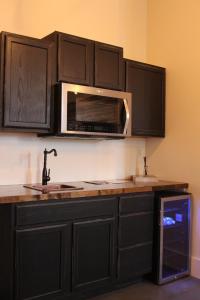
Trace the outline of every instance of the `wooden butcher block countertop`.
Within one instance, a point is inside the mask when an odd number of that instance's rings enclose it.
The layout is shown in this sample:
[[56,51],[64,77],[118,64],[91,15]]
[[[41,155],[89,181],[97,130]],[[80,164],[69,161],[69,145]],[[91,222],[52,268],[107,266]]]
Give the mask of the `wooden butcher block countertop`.
[[0,186],[0,204],[4,204],[26,202],[36,201],[55,200],[63,199],[64,200],[71,200],[77,198],[98,196],[115,195],[130,193],[149,192],[170,189],[188,189],[188,184],[186,183],[169,181],[159,180],[158,182],[144,183],[139,183],[135,184],[132,180],[123,180],[119,181],[115,180],[110,180],[106,181],[93,181],[98,184],[87,183],[83,181],[79,182],[68,182],[62,184],[72,185],[76,187],[81,188],[76,190],[69,190],[55,191],[47,193],[43,193],[32,189],[26,188],[22,185],[4,185]]

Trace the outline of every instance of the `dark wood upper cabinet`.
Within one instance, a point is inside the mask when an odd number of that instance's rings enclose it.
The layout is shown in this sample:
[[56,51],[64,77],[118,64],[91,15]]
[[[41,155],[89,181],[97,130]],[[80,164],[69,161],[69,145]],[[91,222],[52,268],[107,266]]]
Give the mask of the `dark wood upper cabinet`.
[[132,103],[132,135],[146,136],[150,136],[165,137],[165,70],[164,68],[151,65],[130,60],[125,60],[125,90],[133,94]]
[[93,42],[89,40],[85,39],[64,34],[59,34],[58,37],[58,81],[65,81],[74,83],[78,83],[86,85],[92,85],[93,81],[93,76],[92,78],[93,70]]
[[6,33],[2,33],[1,36],[1,88],[1,108],[2,106],[1,122],[3,127],[28,129],[35,132],[46,131],[50,128],[50,113],[51,91],[50,60],[50,48],[47,43],[38,39]]
[[119,47],[106,44],[98,42],[95,42],[95,76],[94,85],[98,87],[120,90],[122,89],[122,73],[123,53],[123,49]]
[[94,86],[102,88],[127,91],[133,93],[132,110],[132,135],[145,136],[152,136],[165,137],[165,69],[163,68],[127,59],[123,59],[123,48],[75,36],[55,31],[42,39],[38,39],[5,32],[0,33],[0,127],[10,129],[21,131],[29,131],[39,133],[53,132],[56,104],[55,91],[54,87],[57,82],[66,82],[83,85]]
[[83,38],[63,33],[57,32],[54,32],[42,39],[54,44],[54,51],[53,56],[54,66],[52,72],[52,76],[54,83],[60,81],[79,84],[86,85],[93,85],[93,70],[94,48],[94,42],[88,39]]
[[119,47],[114,46],[67,34],[58,32],[54,32],[43,39],[54,43],[54,52],[53,56],[54,64],[54,68],[52,76],[54,82],[60,81],[79,84],[99,87],[120,90],[122,89],[122,83],[123,49]]

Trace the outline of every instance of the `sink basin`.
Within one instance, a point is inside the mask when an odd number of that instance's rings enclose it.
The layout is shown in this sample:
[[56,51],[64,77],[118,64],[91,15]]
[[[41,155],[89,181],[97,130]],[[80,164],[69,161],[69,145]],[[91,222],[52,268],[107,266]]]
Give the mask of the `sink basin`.
[[25,188],[33,189],[34,190],[41,191],[43,193],[47,193],[56,191],[60,191],[81,190],[84,188],[82,187],[78,187],[70,185],[64,184],[52,184],[44,185],[40,184],[36,184],[34,185],[24,185]]

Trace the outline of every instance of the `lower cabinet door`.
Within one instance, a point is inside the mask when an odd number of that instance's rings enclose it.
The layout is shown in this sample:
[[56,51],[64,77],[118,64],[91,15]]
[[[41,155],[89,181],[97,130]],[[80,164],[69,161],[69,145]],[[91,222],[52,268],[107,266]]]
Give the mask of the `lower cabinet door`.
[[115,262],[115,222],[111,217],[106,219],[98,219],[74,223],[73,234],[73,257],[72,290],[79,290],[89,288],[93,288],[103,286],[112,281],[115,277],[114,260]]
[[55,299],[56,296],[69,291],[71,282],[70,273],[70,268],[71,264],[70,260],[71,256],[71,225],[60,225],[41,227],[29,229],[17,230],[16,233],[16,295],[15,299],[19,300],[34,299]]
[[134,280],[134,278],[150,273],[152,270],[152,242],[141,245],[139,245],[132,247],[128,248],[119,250],[118,271],[118,279],[121,281],[126,281],[126,282]]

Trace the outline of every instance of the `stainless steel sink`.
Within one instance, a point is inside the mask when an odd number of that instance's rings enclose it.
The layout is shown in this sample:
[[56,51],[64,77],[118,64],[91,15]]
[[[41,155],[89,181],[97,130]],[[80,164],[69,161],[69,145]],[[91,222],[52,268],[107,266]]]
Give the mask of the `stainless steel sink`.
[[40,184],[37,184],[33,185],[24,185],[25,188],[33,189],[34,190],[41,191],[43,193],[47,193],[57,191],[65,191],[78,190],[82,190],[83,188],[84,187],[79,187],[71,185],[63,184],[52,184],[44,185]]

